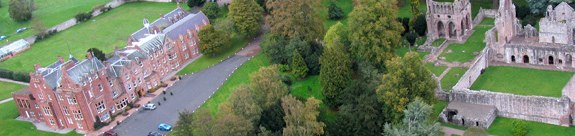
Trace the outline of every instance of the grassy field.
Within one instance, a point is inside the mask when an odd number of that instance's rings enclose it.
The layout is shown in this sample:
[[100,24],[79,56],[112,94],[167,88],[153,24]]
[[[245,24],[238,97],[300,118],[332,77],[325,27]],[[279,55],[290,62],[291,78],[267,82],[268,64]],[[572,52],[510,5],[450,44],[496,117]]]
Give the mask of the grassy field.
[[[403,57],[407,52],[412,51],[416,51],[416,47],[400,47],[402,48],[397,48],[394,50],[396,55],[401,56],[399,57]],[[428,52],[417,52],[420,58],[423,60],[426,55],[431,54]]]
[[[442,52],[441,57],[445,57],[445,60],[449,62],[467,62],[475,58],[476,55],[473,53],[478,53],[485,47],[485,43],[483,41],[485,36],[485,32],[492,28],[491,26],[477,26],[474,32],[473,33],[467,40],[464,44],[459,44],[455,43],[453,44],[449,44],[447,48]],[[452,52],[447,52],[450,51]]]
[[112,0],[34,0],[36,9],[33,13],[33,17],[32,21],[31,21],[23,22],[17,22],[11,19],[8,12],[8,6],[9,0],[0,0],[2,7],[0,7],[0,35],[6,35],[10,36],[8,39],[0,41],[0,46],[5,45],[13,41],[33,35],[37,32],[30,30],[17,34],[15,32],[18,28],[25,27],[32,27],[32,22],[40,22],[47,28],[54,26],[74,17],[78,13],[91,11],[95,7],[104,4]]
[[79,24],[65,31],[60,32],[48,39],[34,44],[31,49],[15,57],[4,62],[0,63],[0,68],[17,71],[25,72],[29,72],[33,71],[33,64],[39,64],[42,66],[46,66],[56,61],[56,56],[68,56],[70,53],[79,59],[83,59],[87,49],[94,47],[101,49],[106,53],[112,52],[115,47],[124,47],[130,34],[143,27],[141,20],[145,18],[152,20],[159,18],[161,14],[167,13],[176,7],[176,3],[147,3],[142,2],[138,3],[131,3],[123,5],[104,14],[94,18],[87,22]]
[[495,23],[495,19],[493,18],[484,18],[480,24],[481,25],[494,25]]
[[20,90],[26,86],[18,84],[17,84],[6,82],[0,82],[0,100],[5,100],[3,99],[11,98],[12,96],[12,92],[15,92]]
[[488,90],[498,92],[502,92],[515,94],[522,95],[534,95],[554,97],[561,97],[563,88],[574,74],[570,72],[551,71],[531,69],[511,67],[488,67],[485,71],[474,83],[471,87],[471,89],[476,90]]
[[344,13],[345,17],[339,20],[330,20],[328,16],[328,8],[331,0],[323,0],[322,2],[322,6],[323,8],[321,9],[319,14],[324,21],[323,23],[324,23],[325,30],[329,29],[329,27],[335,24],[339,21],[341,21],[344,25],[347,24],[348,14],[352,11],[354,6],[353,1],[354,0],[338,0],[336,1],[336,5],[342,9]]
[[434,66],[433,63],[427,63],[425,64],[426,68],[427,68],[434,74],[437,76],[439,76],[444,72],[447,67],[445,66]]
[[220,88],[216,92],[212,97],[203,104],[199,110],[208,110],[213,114],[211,115],[216,115],[219,110],[219,105],[223,103],[228,101],[228,99],[231,95],[236,87],[242,84],[247,84],[250,82],[249,77],[250,74],[257,71],[262,67],[270,65],[269,60],[261,53],[246,62],[236,70]]
[[19,113],[18,114],[17,108],[14,101],[11,101],[6,103],[0,104],[0,127],[1,125],[0,134],[2,136],[82,136],[79,134],[74,133],[76,132],[71,132],[65,135],[47,132],[36,130],[34,125],[32,123],[28,122],[15,120]]
[[[529,121],[525,121],[528,129],[528,136],[571,136],[575,135],[575,127],[567,127],[559,126],[543,123]],[[512,135],[511,131],[513,127],[512,122],[519,119],[504,118],[502,117],[497,117],[490,127],[487,131],[489,134],[494,135],[498,135],[502,136],[507,135]]]
[[453,86],[455,86],[460,78],[464,75],[467,70],[466,68],[462,68],[454,67],[455,68],[451,68],[451,70],[442,78],[441,82],[441,86],[444,91],[449,91],[451,90]]
[[202,56],[193,62],[188,65],[183,69],[176,74],[181,75],[189,74],[203,70],[222,61],[222,60],[226,59],[230,56],[233,55],[247,44],[247,40],[243,39],[243,37],[239,36],[241,37],[234,37],[232,40],[232,45],[226,51],[222,53],[217,56],[213,57]]

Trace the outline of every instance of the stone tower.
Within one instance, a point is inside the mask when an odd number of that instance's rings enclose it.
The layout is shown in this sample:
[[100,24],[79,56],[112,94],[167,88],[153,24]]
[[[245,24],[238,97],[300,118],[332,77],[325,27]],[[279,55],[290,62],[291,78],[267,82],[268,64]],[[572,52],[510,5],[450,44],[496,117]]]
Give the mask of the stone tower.
[[439,38],[445,38],[449,40],[453,40],[462,41],[462,37],[470,30],[474,27],[472,26],[471,9],[471,3],[467,0],[456,0],[453,2],[436,2],[432,0],[426,0],[427,6],[426,18],[428,31],[428,38],[436,39]]
[[516,17],[515,5],[512,2],[512,0],[499,0],[499,6],[497,16],[495,22],[495,24],[497,32],[497,36],[496,45],[491,46],[494,48],[496,55],[501,57],[497,57],[501,59],[502,59],[504,52],[504,47],[505,43],[508,43],[512,38],[517,33],[515,29],[516,26],[520,26],[518,19]]

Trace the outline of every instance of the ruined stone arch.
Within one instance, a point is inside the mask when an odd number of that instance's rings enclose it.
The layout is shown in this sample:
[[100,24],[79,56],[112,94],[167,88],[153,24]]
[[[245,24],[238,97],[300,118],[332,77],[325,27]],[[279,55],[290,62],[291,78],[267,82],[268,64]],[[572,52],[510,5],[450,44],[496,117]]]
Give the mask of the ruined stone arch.
[[466,28],[466,26],[464,22],[466,20],[461,20],[461,27],[460,25],[461,29],[460,35],[461,37],[464,33]]
[[528,55],[524,55],[523,58],[523,63],[530,63],[529,56]]
[[454,21],[450,21],[448,25],[448,30],[449,38],[455,38],[457,35],[457,31],[455,27],[456,27],[454,23],[452,22]]
[[572,65],[573,61],[573,59],[572,55],[568,54],[566,54],[565,61],[566,64],[568,65]]
[[549,57],[548,55],[548,64],[551,65],[555,64],[554,58],[551,54]]
[[440,37],[444,37],[445,35],[445,27],[443,22],[442,21],[438,21],[437,26],[437,30],[439,38]]
[[514,62],[516,62],[516,59],[514,55],[511,56],[511,61]]

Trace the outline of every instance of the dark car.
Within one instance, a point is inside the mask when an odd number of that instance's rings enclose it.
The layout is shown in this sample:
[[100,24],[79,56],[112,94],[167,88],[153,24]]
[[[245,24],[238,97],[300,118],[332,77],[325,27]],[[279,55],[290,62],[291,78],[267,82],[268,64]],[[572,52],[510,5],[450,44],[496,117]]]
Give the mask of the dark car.
[[166,136],[158,132],[150,132],[149,131],[148,136]]
[[118,134],[112,130],[108,130],[110,131],[106,131],[103,136],[118,136]]

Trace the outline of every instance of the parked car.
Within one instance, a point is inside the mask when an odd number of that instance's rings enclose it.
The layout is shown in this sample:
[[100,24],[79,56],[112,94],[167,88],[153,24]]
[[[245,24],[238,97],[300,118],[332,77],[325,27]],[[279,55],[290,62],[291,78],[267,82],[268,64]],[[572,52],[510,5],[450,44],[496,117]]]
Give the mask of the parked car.
[[118,134],[112,130],[108,130],[110,131],[106,131],[104,134],[104,136],[118,136]]
[[172,126],[165,123],[162,123],[158,125],[158,129],[161,131],[171,131],[172,130]]
[[27,30],[29,28],[25,27],[23,27],[18,29],[17,28],[16,33],[20,33]]
[[0,36],[0,40],[3,40],[8,38],[8,36],[2,35]]
[[149,131],[148,136],[166,136],[158,132],[150,132]]
[[157,108],[155,104],[151,103],[144,105],[144,109],[147,110],[155,110]]

